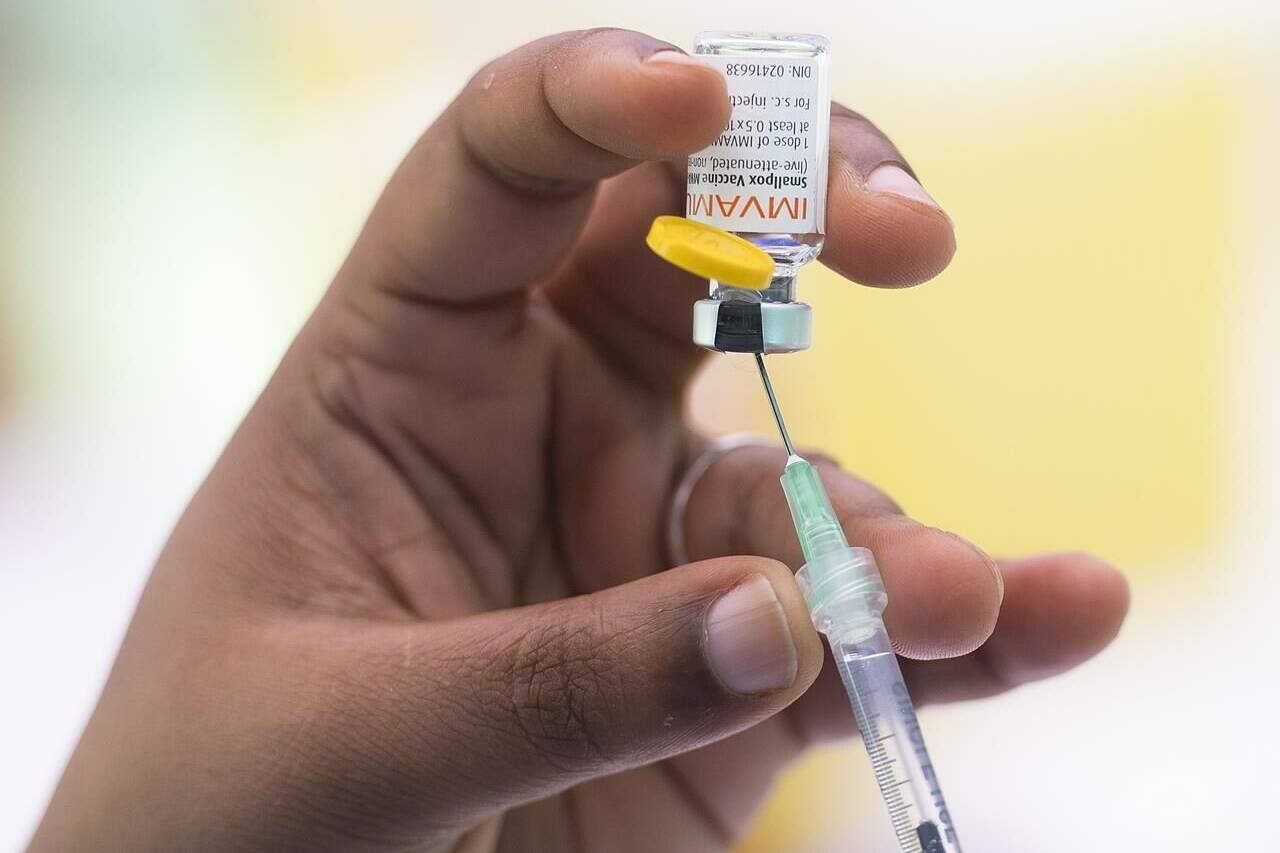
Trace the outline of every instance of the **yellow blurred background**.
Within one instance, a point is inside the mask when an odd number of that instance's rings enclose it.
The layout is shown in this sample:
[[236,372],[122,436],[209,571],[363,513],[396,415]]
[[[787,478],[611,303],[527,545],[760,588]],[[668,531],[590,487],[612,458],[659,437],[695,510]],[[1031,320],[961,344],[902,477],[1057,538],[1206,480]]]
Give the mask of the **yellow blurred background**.
[[[962,533],[996,553],[1085,548],[1124,565],[1134,582],[1135,613],[1115,648],[1074,674],[993,701],[925,711],[924,722],[968,849],[1022,851],[1266,849],[1270,761],[1280,750],[1268,728],[1279,642],[1266,605],[1280,590],[1268,570],[1280,555],[1272,520],[1280,509],[1280,312],[1270,288],[1280,267],[1280,182],[1273,155],[1280,149],[1280,15],[1270,2],[1077,2],[1064,9],[995,2],[862,4],[816,0],[797,10],[766,2],[645,3],[469,4],[321,2],[71,4],[10,0],[0,10],[0,669],[17,700],[0,704],[0,736],[7,772],[0,780],[0,847],[19,846],[32,827],[100,687],[156,548],[341,260],[381,184],[417,134],[484,60],[546,32],[606,24],[637,28],[686,46],[703,27],[822,32],[833,41],[834,95],[886,129],[957,224],[959,255],[939,280],[910,292],[857,289],[816,268],[801,278],[804,297],[816,306],[815,348],[773,367],[794,434],[881,485],[921,520]],[[815,752],[783,780],[741,851],[889,850],[891,843],[859,745]],[[770,430],[750,363],[722,357],[701,378],[690,405],[711,431]]]

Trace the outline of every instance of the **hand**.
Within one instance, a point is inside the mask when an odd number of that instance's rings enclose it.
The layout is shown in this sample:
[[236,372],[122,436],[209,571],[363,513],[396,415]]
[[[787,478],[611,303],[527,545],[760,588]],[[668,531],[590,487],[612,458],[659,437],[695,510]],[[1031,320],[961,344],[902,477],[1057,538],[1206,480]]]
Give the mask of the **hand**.
[[[651,218],[683,209],[682,159],[715,138],[730,113],[721,76],[639,33],[595,30],[544,38],[486,66],[415,146],[392,179],[344,267],[176,528],[152,575],[100,702],[35,839],[32,850],[703,850],[724,848],[739,834],[778,771],[813,742],[855,733],[849,709],[788,568],[801,562],[777,481],[782,451],[744,448],[721,457],[692,492],[684,531],[694,563],[665,571],[663,521],[673,484],[702,443],[682,421],[682,395],[702,356],[688,341],[689,304],[706,286],[662,264],[642,243]],[[1084,555],[1051,555],[998,563],[961,538],[916,524],[879,490],[826,463],[823,474],[852,540],[875,550],[889,593],[888,623],[918,701],[976,698],[1064,670],[1095,653],[1115,635],[1127,605],[1126,583],[1108,566]],[[867,120],[838,108],[831,126],[831,179],[825,264],[862,284],[900,287],[927,279],[946,266],[954,247],[950,221],[916,185],[896,148]]]

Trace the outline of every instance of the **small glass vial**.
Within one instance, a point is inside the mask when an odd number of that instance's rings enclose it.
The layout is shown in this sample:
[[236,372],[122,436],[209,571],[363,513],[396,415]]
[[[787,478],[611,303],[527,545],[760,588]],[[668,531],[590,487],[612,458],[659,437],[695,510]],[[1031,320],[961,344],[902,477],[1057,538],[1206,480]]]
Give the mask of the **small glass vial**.
[[830,105],[829,50],[827,39],[817,35],[704,32],[696,36],[694,53],[724,73],[733,112],[727,127],[711,145],[689,157],[686,217],[727,230],[757,245],[775,260],[774,280],[764,290],[741,289],[712,280],[709,298],[695,303],[693,340],[700,345],[726,352],[780,353],[808,349],[811,340],[812,308],[796,299],[796,276],[800,268],[818,256],[824,239]]

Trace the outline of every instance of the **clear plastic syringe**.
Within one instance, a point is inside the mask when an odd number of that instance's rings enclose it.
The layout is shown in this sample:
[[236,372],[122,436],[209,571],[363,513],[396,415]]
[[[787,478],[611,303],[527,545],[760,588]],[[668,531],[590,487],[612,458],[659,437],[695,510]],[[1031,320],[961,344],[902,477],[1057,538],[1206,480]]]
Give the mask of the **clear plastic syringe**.
[[888,598],[871,551],[850,546],[815,468],[794,451],[761,356],[756,354],[757,365],[790,458],[780,478],[806,562],[797,575],[817,629],[826,635],[847,693],[900,849],[906,853],[961,853],[957,835],[882,618]]

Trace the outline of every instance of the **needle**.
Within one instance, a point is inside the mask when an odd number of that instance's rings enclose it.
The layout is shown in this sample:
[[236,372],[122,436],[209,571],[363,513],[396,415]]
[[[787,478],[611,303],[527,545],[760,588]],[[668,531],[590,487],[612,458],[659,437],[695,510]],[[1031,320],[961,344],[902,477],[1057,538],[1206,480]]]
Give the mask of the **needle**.
[[762,354],[756,353],[755,358],[759,373],[765,389],[779,430],[786,450],[791,457],[797,455],[793,446],[782,415],[780,411],[779,405],[765,366]]

